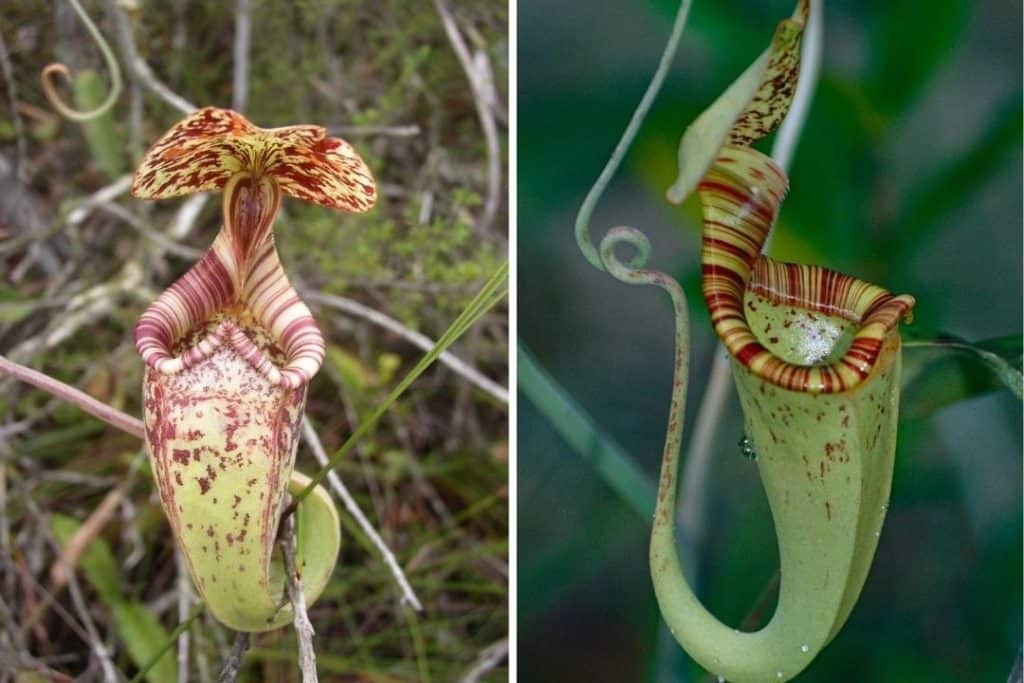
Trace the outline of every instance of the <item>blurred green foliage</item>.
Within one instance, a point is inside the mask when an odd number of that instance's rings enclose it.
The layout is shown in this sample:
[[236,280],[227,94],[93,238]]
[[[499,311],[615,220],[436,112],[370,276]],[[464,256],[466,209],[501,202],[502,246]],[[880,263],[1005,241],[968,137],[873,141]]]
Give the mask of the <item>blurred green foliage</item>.
[[[918,298],[909,337],[933,338],[938,330],[983,344],[1020,370],[1021,290],[1021,126],[1020,7],[1014,4],[903,0],[893,3],[826,2],[825,61],[814,102],[793,165],[772,252],[778,259],[826,265]],[[519,2],[519,332],[539,364],[577,401],[599,430],[621,444],[653,481],[656,477],[671,389],[671,312],[657,293],[622,286],[586,264],[573,242],[572,221],[579,203],[603,166],[652,74],[678,4],[661,0],[645,3]],[[872,572],[851,621],[799,681],[946,681],[1006,679],[1021,644],[1021,405],[974,356],[908,349],[904,407],[890,510]],[[646,566],[649,527],[559,435],[546,415],[521,393],[519,420],[520,673],[525,681],[697,681],[701,674],[663,634]],[[594,235],[621,224],[638,226],[653,239],[653,265],[677,276],[687,291],[693,324],[687,436],[691,434],[715,341],[699,291],[699,211],[693,200],[675,209],[662,198],[675,173],[681,131],[758,55],[791,2],[695,2],[676,64],[627,161],[594,216]],[[707,522],[696,573],[700,593],[712,612],[738,626],[779,565],[771,520],[755,470],[740,454],[741,418],[734,400],[718,425],[707,485]]]

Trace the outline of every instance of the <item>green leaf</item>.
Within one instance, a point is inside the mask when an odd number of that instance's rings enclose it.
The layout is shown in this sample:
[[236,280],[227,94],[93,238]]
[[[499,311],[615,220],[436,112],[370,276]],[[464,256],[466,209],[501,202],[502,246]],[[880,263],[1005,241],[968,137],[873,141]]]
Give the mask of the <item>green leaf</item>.
[[1020,399],[1024,395],[1024,374],[1021,369],[1024,350],[1024,339],[1020,336],[996,338],[975,343],[966,342],[955,337],[944,335],[938,338],[927,340],[914,340],[906,342],[906,371],[904,375],[904,390],[901,410],[904,416],[916,418],[927,416],[951,404],[1006,387]]
[[[123,154],[124,145],[117,131],[112,112],[108,111],[102,115],[83,122],[83,130],[95,165],[111,180],[125,173],[125,162]],[[75,75],[74,84],[76,106],[83,111],[90,110],[102,104],[107,96],[107,87],[95,71],[84,70]]]
[[138,683],[144,678],[148,678],[149,674],[160,664],[164,661],[166,653],[170,651],[179,636],[189,630],[194,621],[201,615],[205,607],[200,601],[193,609],[189,616],[178,624],[172,632],[158,636],[152,641],[151,656],[139,663],[139,670],[130,681],[130,683]]
[[14,673],[14,683],[51,683],[54,679],[33,671],[26,670],[22,670]]
[[37,304],[33,302],[12,302],[10,303],[0,303],[0,323],[12,323],[17,322],[34,312],[37,308]]
[[871,68],[869,80],[871,92],[879,110],[894,118],[911,106],[940,66],[950,57],[969,23],[971,4],[965,0],[948,0],[941,2],[926,0],[896,0],[892,2],[878,4],[879,15],[869,33],[873,41]]
[[[133,662],[140,667],[152,658],[157,652],[158,647],[168,639],[168,633],[145,605],[134,601],[126,602],[122,590],[123,583],[116,560],[109,546],[103,538],[95,537],[79,559],[78,566],[90,584],[110,611],[115,632],[124,643]],[[59,543],[64,547],[82,525],[75,519],[67,515],[53,514],[51,518],[51,528]],[[177,683],[177,664],[173,656],[164,658],[150,670],[146,677],[151,683]]]
[[54,429],[29,438],[18,444],[17,453],[22,456],[31,457],[44,456],[53,457],[55,453],[65,456],[81,447],[83,441],[89,437],[101,433],[106,429],[106,425],[100,421],[89,418],[84,418],[78,422],[65,427]]
[[0,285],[0,323],[15,323],[36,311],[40,303],[35,299],[26,299],[15,288]]
[[374,379],[358,358],[336,345],[332,344],[328,346],[325,358],[328,370],[336,374],[338,381],[353,393],[355,397],[361,400],[365,397],[368,387],[372,384]]
[[[108,607],[112,607],[123,600],[121,589],[122,583],[117,563],[109,546],[103,538],[95,537],[79,559],[78,567],[84,574],[89,583]],[[51,518],[51,528],[59,543],[64,547],[79,529],[81,525],[75,518],[55,513]]]
[[[130,657],[137,666],[142,666],[156,656],[162,646],[169,638],[169,634],[149,609],[141,603],[134,601],[115,605],[112,610],[113,622],[116,630],[123,641]],[[168,651],[148,672],[145,677],[151,683],[176,683],[178,679],[178,667],[174,655]]]

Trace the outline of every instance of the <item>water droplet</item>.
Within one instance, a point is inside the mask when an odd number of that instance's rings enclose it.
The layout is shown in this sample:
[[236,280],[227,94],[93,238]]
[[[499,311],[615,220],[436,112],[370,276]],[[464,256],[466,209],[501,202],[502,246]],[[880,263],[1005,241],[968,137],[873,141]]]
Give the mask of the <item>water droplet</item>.
[[777,673],[777,677],[780,679],[784,679],[784,675],[782,671],[778,671]]
[[753,442],[745,435],[738,441],[738,446],[743,457],[756,461],[757,455]]
[[809,651],[809,645],[805,644],[804,644],[802,645],[801,646],[801,651],[805,653]]
[[877,531],[873,534],[877,537],[880,537],[880,531]]
[[719,674],[718,674],[716,678],[716,680],[720,683],[725,683],[726,679],[723,675]]

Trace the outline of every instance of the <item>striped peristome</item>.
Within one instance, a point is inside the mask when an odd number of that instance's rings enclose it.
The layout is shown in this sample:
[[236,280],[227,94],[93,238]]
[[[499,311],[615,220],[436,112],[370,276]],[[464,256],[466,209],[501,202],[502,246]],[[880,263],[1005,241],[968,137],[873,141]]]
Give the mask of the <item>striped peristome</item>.
[[[230,273],[234,267],[233,256],[226,233],[222,233],[200,262],[177,281],[147,308],[136,325],[135,334],[137,348],[147,366],[164,374],[174,374],[195,366],[208,358],[222,345],[227,344],[271,383],[288,388],[297,388],[306,384],[318,370],[324,357],[325,342],[312,314],[291,286],[281,265],[273,239],[268,239],[253,260],[248,277],[238,290]],[[201,330],[217,311],[234,309],[263,329],[280,351],[284,362],[280,368],[240,330],[236,320],[223,320],[215,328],[176,353],[175,349],[190,332]]]
[[[787,177],[768,157],[748,147],[725,146],[698,188],[704,219],[702,246],[702,288],[715,330],[733,357],[765,380],[786,389],[816,393],[834,393],[852,389],[869,375],[887,336],[909,312],[915,302],[911,296],[894,296],[882,288],[825,268],[776,262],[760,254],[787,188]],[[744,296],[751,291],[776,304],[789,305],[838,317],[859,326],[843,356],[834,362],[804,365],[788,362],[772,352],[749,325]]]
[[[266,374],[272,383],[295,387],[307,383],[321,365],[325,343],[311,315],[287,281],[273,244],[272,229],[282,193],[338,209],[366,212],[377,199],[373,178],[364,162],[345,141],[327,137],[323,127],[307,125],[261,130],[234,111],[208,107],[196,111],[174,126],[151,147],[134,175],[132,193],[139,198],[157,199],[216,189],[224,190],[222,231],[201,262],[173,285],[144,313],[136,328],[137,349],[150,367],[165,373],[181,372],[206,358],[223,343],[232,344]],[[213,330],[177,355],[172,348],[190,332],[207,322],[214,312],[233,306],[249,312],[281,346],[286,359],[281,369],[257,355],[238,338],[239,331],[228,322]]]

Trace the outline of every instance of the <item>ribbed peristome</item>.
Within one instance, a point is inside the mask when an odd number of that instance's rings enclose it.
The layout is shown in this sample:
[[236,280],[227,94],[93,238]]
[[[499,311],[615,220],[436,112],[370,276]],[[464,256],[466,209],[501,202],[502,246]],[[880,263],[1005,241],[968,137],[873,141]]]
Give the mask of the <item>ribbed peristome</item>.
[[[789,390],[817,393],[835,393],[852,389],[869,375],[887,336],[908,313],[915,302],[911,296],[895,296],[882,288],[827,268],[777,262],[760,254],[787,189],[787,177],[768,157],[750,147],[725,146],[698,187],[704,218],[702,245],[702,287],[714,328],[733,357],[765,380]],[[788,361],[770,350],[766,331],[751,329],[748,319],[749,294],[760,295],[775,305],[786,305],[848,321],[857,328],[840,358],[827,362],[803,364]]]

